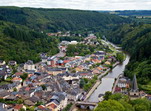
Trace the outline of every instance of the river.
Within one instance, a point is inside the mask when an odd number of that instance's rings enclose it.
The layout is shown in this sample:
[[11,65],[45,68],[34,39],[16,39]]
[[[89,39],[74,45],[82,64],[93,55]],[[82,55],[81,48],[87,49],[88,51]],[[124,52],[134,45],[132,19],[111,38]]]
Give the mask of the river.
[[122,74],[125,69],[125,67],[128,63],[130,59],[130,57],[127,53],[126,55],[126,59],[123,61],[124,62],[120,64],[113,68],[111,72],[107,73],[109,74],[107,75],[106,76],[102,78],[102,82],[92,94],[89,98],[88,101],[93,102],[99,102],[98,97],[99,94],[105,94],[106,91],[112,91],[112,89],[115,79],[116,78],[121,74]]

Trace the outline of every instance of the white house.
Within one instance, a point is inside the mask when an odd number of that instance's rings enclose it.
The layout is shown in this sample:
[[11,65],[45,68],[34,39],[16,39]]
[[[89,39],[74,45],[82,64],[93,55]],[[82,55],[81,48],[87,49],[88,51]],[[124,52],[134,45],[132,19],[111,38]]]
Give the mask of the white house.
[[33,61],[29,60],[24,64],[24,70],[36,71],[35,65],[34,65]]
[[1,60],[0,61],[0,66],[7,64],[6,63],[5,61]]

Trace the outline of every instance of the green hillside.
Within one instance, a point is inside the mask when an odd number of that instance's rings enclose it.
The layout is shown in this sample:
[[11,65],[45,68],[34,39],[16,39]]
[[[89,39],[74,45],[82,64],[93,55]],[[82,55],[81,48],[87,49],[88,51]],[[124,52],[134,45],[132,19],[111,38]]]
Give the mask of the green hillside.
[[[108,29],[109,29],[113,26],[118,24],[129,23],[130,21],[131,20],[127,19],[113,15],[105,14],[97,12],[87,11],[76,10],[60,9],[44,9],[38,8],[40,9],[30,8],[8,7],[0,7],[0,51],[1,51],[0,55],[0,59],[3,59],[7,61],[10,60],[15,60],[20,63],[30,59],[34,60],[35,63],[39,60],[38,55],[41,52],[47,52],[51,55],[52,55],[58,52],[57,45],[59,42],[59,38],[46,36],[46,32],[68,31],[80,31],[90,29],[88,30],[95,31],[102,31]],[[41,31],[45,32],[42,35]],[[60,38],[61,40],[64,38]]]
[[108,25],[113,24],[117,24],[126,23],[130,22],[130,20],[114,15],[106,14],[97,12],[89,11],[74,10],[64,9],[46,9],[38,8],[40,9],[31,8],[27,8],[9,7],[0,7],[0,20],[2,20],[12,22],[14,23],[29,26],[27,27],[40,31],[38,30],[50,31],[55,32],[59,30],[70,30],[72,31],[95,27],[107,28],[105,27]]
[[23,62],[27,61],[29,59],[33,60],[35,62],[39,61],[39,55],[37,55],[41,52],[50,52],[48,53],[53,54],[57,53],[58,50],[57,47],[58,40],[54,38],[48,37],[44,34],[39,33],[34,31],[32,31],[28,28],[24,26],[14,24],[2,21],[0,21],[0,58],[6,60],[6,61],[11,60],[15,60],[20,63]]
[[141,84],[140,87],[141,88],[144,90],[145,90],[150,93],[151,93],[151,84],[150,79],[151,81],[151,50],[150,52],[151,44],[151,24],[125,24],[127,25],[123,25],[115,29],[110,33],[112,35],[108,36],[109,40],[115,43],[121,44],[124,50],[128,51],[131,55],[131,60],[126,69],[125,74],[130,77],[132,78],[134,74],[136,74],[138,79],[138,82]]

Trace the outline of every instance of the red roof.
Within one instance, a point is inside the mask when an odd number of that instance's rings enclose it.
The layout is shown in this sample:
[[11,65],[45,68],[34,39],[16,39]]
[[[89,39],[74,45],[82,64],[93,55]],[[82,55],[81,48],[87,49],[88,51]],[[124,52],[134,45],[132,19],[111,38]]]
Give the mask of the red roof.
[[23,104],[16,104],[18,105],[14,106],[14,110],[15,109],[21,110],[19,109],[23,108]]
[[121,91],[121,88],[117,87],[116,86],[115,91]]
[[20,72],[16,72],[15,75],[18,76],[22,75],[24,73]]
[[31,89],[28,87],[26,87],[25,90],[28,91]]
[[44,110],[46,108],[42,105],[38,106],[39,109]]
[[70,62],[70,60],[64,60],[64,63],[66,63]]
[[52,102],[49,106],[53,109],[55,109],[57,106],[53,103]]
[[11,80],[14,81],[21,81],[22,79],[18,77],[15,77]]

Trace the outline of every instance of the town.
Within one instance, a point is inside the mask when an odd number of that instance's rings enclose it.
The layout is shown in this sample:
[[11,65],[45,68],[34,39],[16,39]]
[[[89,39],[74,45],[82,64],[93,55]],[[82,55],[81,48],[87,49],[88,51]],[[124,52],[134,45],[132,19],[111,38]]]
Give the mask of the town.
[[[74,41],[62,41],[58,46],[60,52],[56,55],[50,56],[46,53],[41,53],[39,54],[41,61],[37,63],[33,63],[33,61],[29,60],[25,63],[21,64],[17,64],[17,62],[12,60],[13,61],[5,62],[4,60],[0,60],[0,80],[1,78],[0,87],[0,105],[1,103],[0,110],[3,111],[16,111],[27,110],[31,109],[39,111],[59,111],[65,108],[69,107],[77,101],[84,101],[90,96],[89,93],[95,91],[93,89],[96,85],[96,84],[101,82],[101,78],[109,72],[118,64],[121,62],[117,55],[121,53],[120,51],[116,51],[112,46],[107,46],[103,40],[100,42],[94,34],[88,34],[90,35],[80,42]],[[68,51],[68,47],[72,45],[75,46],[78,44],[82,44],[95,46],[102,45],[112,51],[107,51],[104,49],[96,50],[90,54],[87,54],[83,56],[79,56],[77,51],[76,53],[72,54],[76,56],[68,56],[67,51]],[[114,81],[113,93],[122,93],[128,95],[131,83],[130,79],[119,75],[118,80]],[[148,97],[144,92],[138,92],[138,89],[136,77],[135,75],[133,82],[132,91],[130,95],[137,96],[142,95]],[[101,102],[104,95],[100,94],[98,97]],[[50,36],[55,34],[47,33]],[[70,37],[69,31],[65,36],[69,35]]]

